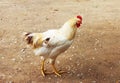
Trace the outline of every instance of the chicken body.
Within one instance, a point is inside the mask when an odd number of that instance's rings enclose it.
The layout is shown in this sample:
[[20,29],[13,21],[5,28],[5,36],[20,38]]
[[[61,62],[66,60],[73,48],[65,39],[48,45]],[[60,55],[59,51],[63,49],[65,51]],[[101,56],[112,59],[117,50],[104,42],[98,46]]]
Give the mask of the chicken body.
[[32,46],[34,51],[35,55],[42,56],[43,58],[41,69],[42,75],[45,76],[44,67],[44,63],[46,59],[50,58],[50,63],[52,66],[53,70],[56,75],[61,76],[57,70],[54,65],[55,63],[55,61],[57,57],[60,53],[62,53],[68,49],[72,43],[76,33],[77,28],[79,27],[82,22],[82,17],[80,16],[73,18],[68,21],[59,29],[48,30],[48,31],[41,33],[26,33],[25,35],[25,39],[26,39],[28,44]]
[[[34,49],[34,51],[35,55],[39,55],[44,57],[44,59],[48,58],[52,59],[50,60],[54,62],[55,58],[61,53],[65,51],[72,43],[73,40],[68,40],[65,36],[61,35],[63,34],[58,31],[60,30],[50,30],[48,31],[47,31],[43,33],[42,32],[42,37],[43,39],[41,40],[44,40],[41,45],[40,47]],[[49,39],[49,41],[46,40]]]

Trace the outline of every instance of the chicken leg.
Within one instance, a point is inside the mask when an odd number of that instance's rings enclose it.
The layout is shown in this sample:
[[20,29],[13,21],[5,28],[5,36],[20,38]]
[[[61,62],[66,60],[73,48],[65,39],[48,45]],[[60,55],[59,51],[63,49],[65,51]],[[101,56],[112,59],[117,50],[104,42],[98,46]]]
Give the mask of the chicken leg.
[[61,76],[57,70],[54,64],[51,64],[52,68],[53,68],[53,72],[58,76],[61,77]]
[[41,72],[43,76],[45,76],[44,65],[45,61],[44,59],[41,63]]
[[[45,61],[44,59],[41,63],[41,72],[44,78],[46,74],[53,74],[49,72],[45,73],[44,66]],[[54,63],[51,64],[51,65],[54,73],[58,76],[61,77],[60,73],[64,73],[64,71],[61,72],[57,70]]]

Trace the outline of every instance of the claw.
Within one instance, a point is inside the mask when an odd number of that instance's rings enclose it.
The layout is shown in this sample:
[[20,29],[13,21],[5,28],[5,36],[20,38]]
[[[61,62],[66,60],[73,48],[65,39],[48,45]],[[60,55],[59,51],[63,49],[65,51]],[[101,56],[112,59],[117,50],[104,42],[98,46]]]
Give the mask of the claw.
[[60,74],[67,73],[66,71],[59,70],[59,72]]
[[44,77],[45,77],[45,73],[42,69],[41,72],[43,76]]
[[60,72],[54,72],[57,76],[61,77],[62,76],[58,73]]

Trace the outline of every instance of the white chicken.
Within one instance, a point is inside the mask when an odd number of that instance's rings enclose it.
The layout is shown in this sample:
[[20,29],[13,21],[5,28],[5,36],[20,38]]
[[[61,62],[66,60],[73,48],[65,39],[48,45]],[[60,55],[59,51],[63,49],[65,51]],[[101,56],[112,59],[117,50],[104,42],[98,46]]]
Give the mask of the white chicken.
[[24,34],[25,38],[25,39],[29,45],[31,45],[34,51],[35,55],[42,56],[41,68],[41,72],[43,76],[47,75],[45,74],[44,65],[45,60],[49,58],[50,59],[50,63],[52,67],[55,74],[59,76],[61,76],[59,72],[57,70],[54,64],[55,64],[55,61],[58,55],[63,52],[67,50],[70,46],[72,43],[76,33],[77,28],[79,28],[82,23],[82,17],[79,15],[69,20],[59,29],[55,29],[49,30],[45,32],[41,33],[26,33]]

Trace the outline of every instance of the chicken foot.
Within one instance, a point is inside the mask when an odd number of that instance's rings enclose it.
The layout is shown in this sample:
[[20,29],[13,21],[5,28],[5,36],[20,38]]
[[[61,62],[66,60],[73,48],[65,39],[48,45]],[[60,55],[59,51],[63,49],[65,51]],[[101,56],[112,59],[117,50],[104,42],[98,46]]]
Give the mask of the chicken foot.
[[60,73],[61,75],[61,73],[65,73],[65,71],[61,71],[61,70],[58,71],[55,66],[54,64],[51,64],[53,71],[54,72],[46,72],[45,74],[44,65],[45,61],[44,59],[41,63],[41,72],[43,77],[45,77],[46,74],[51,74],[55,73],[57,76],[61,77]]

